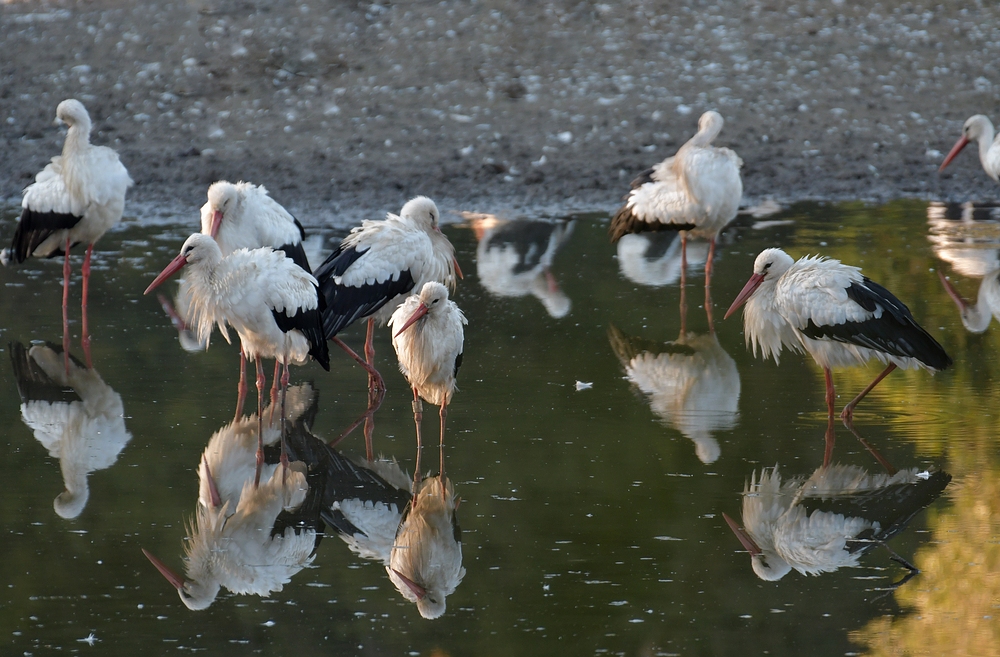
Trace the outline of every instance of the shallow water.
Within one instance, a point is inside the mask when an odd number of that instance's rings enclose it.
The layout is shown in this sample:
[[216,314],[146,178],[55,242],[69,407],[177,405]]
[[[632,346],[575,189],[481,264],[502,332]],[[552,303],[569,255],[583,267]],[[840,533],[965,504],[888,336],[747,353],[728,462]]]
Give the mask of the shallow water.
[[[56,516],[52,500],[64,489],[59,465],[22,421],[17,386],[11,366],[0,367],[0,420],[7,448],[0,630],[12,654],[87,651],[89,638],[107,654],[176,654],[178,650],[276,654],[548,655],[789,654],[994,654],[1000,651],[1000,458],[996,449],[998,332],[967,333],[936,272],[945,271],[965,298],[975,298],[980,276],[996,261],[997,227],[988,216],[975,224],[916,200],[886,206],[801,204],[762,219],[743,215],[725,234],[715,264],[712,292],[716,345],[702,303],[704,249],[692,244],[684,337],[676,272],[632,259],[627,279],[606,236],[606,216],[573,217],[540,296],[565,295],[546,306],[515,280],[502,280],[478,254],[474,220],[446,227],[467,276],[454,297],[469,319],[459,389],[448,415],[447,469],[459,494],[465,574],[442,619],[427,621],[394,589],[381,565],[353,555],[335,535],[324,538],[312,564],[267,598],[221,592],[209,610],[190,612],[141,553],[144,547],[180,571],[187,522],[197,508],[199,459],[209,437],[233,417],[238,351],[216,336],[208,353],[185,353],[156,299],[141,292],[178,249],[187,229],[128,221],[99,244],[90,297],[93,364],[103,381],[120,395],[129,439],[113,464],[89,474],[89,501],[75,520]],[[945,492],[890,544],[923,572],[893,590],[907,572],[879,548],[861,557],[860,566],[809,578],[793,571],[776,583],[759,580],[721,513],[739,518],[743,485],[753,471],[779,464],[782,474],[808,476],[822,463],[826,422],[822,371],[809,359],[786,352],[779,366],[753,358],[743,344],[741,319],[721,317],[750,274],[754,256],[767,246],[781,246],[795,257],[816,252],[864,267],[865,274],[894,292],[955,359],[955,367],[932,376],[923,371],[894,372],[858,407],[856,429],[898,468],[943,469],[954,477]],[[61,340],[60,262],[31,262],[18,270],[0,270],[3,344]],[[292,370],[293,383],[311,381],[320,393],[314,433],[332,440],[366,408],[365,377],[346,357],[334,352],[331,374],[313,364]],[[395,364],[387,332],[379,330],[375,353],[390,390],[376,417],[375,448],[412,470],[414,447],[410,393]],[[671,351],[701,357],[714,380],[693,383],[688,397],[627,377],[622,357]],[[880,466],[839,423],[834,460],[878,472]],[[878,372],[874,366],[835,373],[841,406]],[[81,359],[77,278],[71,288],[72,354]],[[359,430],[337,447],[347,455],[365,454]],[[438,421],[431,407],[424,414],[425,437],[434,445]],[[355,326],[344,337],[358,347],[363,333]],[[424,456],[436,470],[436,449]]]

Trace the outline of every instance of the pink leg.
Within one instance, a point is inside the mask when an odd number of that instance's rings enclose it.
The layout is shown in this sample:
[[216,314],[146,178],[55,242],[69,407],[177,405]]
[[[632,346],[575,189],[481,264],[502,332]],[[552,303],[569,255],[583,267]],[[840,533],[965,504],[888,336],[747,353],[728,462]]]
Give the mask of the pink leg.
[[370,382],[373,377],[376,381],[376,386],[384,392],[385,386],[381,376],[378,372],[339,338],[334,336],[331,340],[340,347],[367,371]]
[[832,419],[834,415],[835,393],[834,385],[832,379],[832,371],[828,368],[824,368],[825,381],[826,385],[826,401],[828,408],[828,417]]
[[687,267],[686,250],[686,238],[687,234],[686,231],[681,231],[681,271],[680,284],[682,291],[686,284],[686,271]]
[[90,338],[88,320],[88,303],[89,281],[93,244],[90,244],[86,251],[82,268],[82,328],[81,343],[88,368],[93,368],[90,347]]
[[258,448],[256,456],[256,467],[254,483],[254,487],[257,488],[259,484],[262,467],[264,460],[262,431],[263,429],[262,414],[263,398],[263,391],[266,384],[266,379],[262,370],[260,357],[256,355],[255,360],[256,382],[258,395],[257,423],[258,425]]
[[443,481],[445,477],[444,442],[446,417],[447,417],[447,401],[441,405],[439,413],[440,423],[439,452],[439,473],[442,480]]
[[280,423],[280,446],[281,450],[280,457],[280,462],[282,466],[282,483],[284,484],[286,479],[289,462],[287,454],[285,439],[286,408],[285,407],[286,395],[290,377],[288,364],[284,362],[281,377],[281,386],[280,409],[281,416]]
[[859,441],[872,455],[876,460],[887,472],[891,476],[897,473],[897,470],[886,458],[855,430],[852,422],[847,422],[846,425],[851,432]]
[[705,285],[706,289],[709,288],[713,266],[715,248],[716,242],[715,237],[710,238],[710,244],[707,261],[705,267]]
[[243,412],[245,397],[247,392],[246,375],[246,356],[241,346],[240,353],[240,374],[238,386],[238,401],[234,418],[234,422],[239,420],[242,416]]
[[62,302],[63,336],[64,365],[66,374],[69,375],[69,331],[68,308],[69,286],[71,269],[70,264],[70,240],[68,236],[65,243],[65,254],[63,271],[64,279],[63,297]]
[[273,375],[273,383],[270,392],[271,412],[273,418],[273,409],[278,400],[279,378],[281,371],[281,365],[280,361],[276,359]]
[[832,461],[833,450],[835,443],[835,432],[834,417],[831,413],[828,418],[828,426],[825,435],[825,446],[823,464],[824,468],[829,467]]
[[841,414],[841,418],[846,424],[853,421],[853,410],[859,402],[883,379],[894,370],[897,366],[891,363],[856,397],[845,407]]
[[[364,422],[367,430],[370,425],[373,429],[373,421],[371,425],[367,424],[367,420],[373,416],[376,411],[378,411],[384,399],[385,392],[382,388],[373,403],[369,399],[369,405],[365,412],[360,416],[335,439],[328,443],[329,446],[335,447],[354,430]],[[374,460],[371,440],[370,436],[366,436],[366,457],[370,461]]]
[[422,442],[421,424],[422,422],[422,402],[417,392],[416,387],[413,390],[413,400],[412,405],[414,413],[414,418],[416,430],[417,451],[414,476],[413,492],[414,502],[416,499],[416,494],[422,478],[421,468],[422,452],[423,447]]

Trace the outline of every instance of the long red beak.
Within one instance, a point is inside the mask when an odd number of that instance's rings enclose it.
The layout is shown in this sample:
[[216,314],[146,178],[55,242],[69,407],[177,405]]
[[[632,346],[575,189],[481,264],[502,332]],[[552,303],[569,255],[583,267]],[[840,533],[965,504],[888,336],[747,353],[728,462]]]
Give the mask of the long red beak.
[[213,239],[217,238],[217,234],[221,225],[223,214],[221,211],[215,210],[213,216],[211,227],[210,234]]
[[203,463],[208,481],[211,501],[213,508],[218,508],[221,504],[221,497],[217,487],[217,485],[211,472],[207,460],[203,454]]
[[167,266],[153,281],[143,293],[147,294],[154,289],[171,276],[186,265],[187,261],[186,257],[182,255],[177,255]]
[[414,594],[419,599],[423,599],[427,593],[425,588],[417,584],[394,568],[392,570],[406,585]]
[[939,172],[943,171],[957,155],[970,141],[963,135],[955,144],[942,163],[939,168]]
[[402,327],[398,329],[394,336],[395,337],[399,335],[422,317],[427,314],[428,308],[424,303],[420,303],[417,309],[410,317]]
[[942,272],[938,271],[939,277],[946,291],[962,312],[968,307],[968,303],[947,280]]
[[751,556],[756,556],[762,553],[762,551],[753,539],[730,517],[724,512],[723,517],[733,532],[734,532],[741,543]]
[[764,281],[764,275],[755,273],[750,278],[744,287],[733,302],[725,314],[724,319],[728,318],[731,314],[750,298],[759,286]]
[[182,589],[185,583],[183,578],[178,574],[144,548],[143,547],[142,551],[149,561],[153,564],[172,586],[179,590]]

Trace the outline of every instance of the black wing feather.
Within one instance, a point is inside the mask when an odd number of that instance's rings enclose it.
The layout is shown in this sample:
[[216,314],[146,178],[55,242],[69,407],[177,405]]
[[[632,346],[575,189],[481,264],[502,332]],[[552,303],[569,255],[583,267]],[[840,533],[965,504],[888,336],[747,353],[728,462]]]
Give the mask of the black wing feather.
[[318,302],[318,307],[310,310],[299,309],[294,315],[287,314],[287,309],[280,311],[272,308],[272,314],[279,329],[286,333],[292,330],[298,330],[305,336],[310,345],[309,353],[325,370],[330,371],[328,346],[323,329],[323,311],[324,300],[317,290]]
[[542,256],[547,252],[552,234],[558,227],[556,223],[542,221],[516,220],[502,225],[495,230],[490,237],[487,248],[513,246],[518,256],[518,260],[512,272],[518,274],[533,270],[540,264]]
[[[22,404],[31,401],[45,401],[55,403],[69,403],[83,400],[72,387],[60,385],[53,380],[29,357],[28,350],[22,343],[16,342],[9,345],[11,360],[18,391]],[[57,353],[62,353],[62,348],[49,344]],[[70,356],[77,364],[82,366],[76,359]]]
[[376,312],[390,300],[413,289],[414,280],[409,270],[401,272],[397,279],[390,278],[383,282],[360,286],[338,285],[333,279],[344,274],[350,265],[367,253],[368,249],[360,250],[354,247],[344,248],[342,245],[316,269],[316,277],[319,282],[321,295],[325,299],[326,307],[323,313],[323,325],[326,338],[331,338],[360,318],[366,317]]
[[818,326],[810,320],[802,333],[810,339],[827,339],[860,346],[883,352],[893,356],[915,358],[928,367],[937,370],[944,369],[952,364],[952,360],[937,341],[925,330],[918,325],[907,307],[885,288],[864,277],[861,283],[852,283],[847,289],[848,297],[869,312],[875,312],[878,308],[882,309],[882,316],[859,322],[845,322],[841,324]]
[[667,223],[656,221],[646,221],[639,218],[634,211],[626,202],[616,213],[613,217],[609,229],[610,240],[613,244],[626,234],[646,232],[693,230],[697,227],[694,223]]
[[293,244],[289,243],[282,246],[277,249],[285,253],[286,257],[290,258],[294,263],[307,272],[312,273],[307,257],[301,242]]
[[[68,213],[46,212],[35,211],[30,208],[24,208],[14,234],[9,252],[12,262],[21,263],[34,252],[34,250],[56,231],[71,228],[78,224],[82,217]],[[44,255],[46,257],[53,257],[64,254],[64,246]]]

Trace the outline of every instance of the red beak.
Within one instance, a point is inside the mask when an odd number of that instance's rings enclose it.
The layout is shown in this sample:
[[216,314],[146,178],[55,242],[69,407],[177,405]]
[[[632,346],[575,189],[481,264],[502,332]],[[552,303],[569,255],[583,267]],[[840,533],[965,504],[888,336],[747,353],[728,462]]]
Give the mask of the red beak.
[[727,311],[724,316],[724,319],[728,318],[731,314],[750,298],[759,286],[764,281],[764,275],[760,274],[753,274]]
[[211,501],[213,508],[218,508],[221,504],[221,498],[215,481],[212,475],[207,461],[203,454],[203,463],[208,481]]
[[426,589],[411,580],[394,568],[392,570],[406,585],[418,599],[423,599],[426,595]]
[[214,211],[213,218],[211,226],[210,234],[213,239],[215,239],[219,230],[223,216],[223,213],[219,210]]
[[424,303],[420,303],[417,309],[410,317],[402,327],[397,330],[393,337],[399,336],[404,331],[421,318],[428,313],[428,308]]
[[459,265],[457,258],[453,257],[453,263],[455,271],[459,279],[464,279],[463,273]]
[[938,271],[939,277],[946,291],[962,312],[968,307],[968,303],[946,279],[942,272]]
[[958,154],[970,141],[963,135],[955,144],[942,163],[939,168],[939,172],[943,171]]
[[142,552],[147,558],[159,571],[167,580],[173,586],[178,590],[182,589],[185,583],[183,578],[143,547]]
[[167,266],[153,281],[143,293],[147,294],[187,264],[187,260],[185,256],[181,255],[177,255]]
[[751,556],[756,556],[762,553],[762,551],[753,539],[730,517],[724,512],[723,517],[731,529]]

